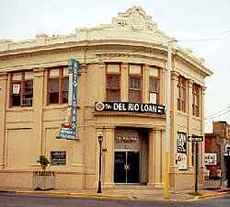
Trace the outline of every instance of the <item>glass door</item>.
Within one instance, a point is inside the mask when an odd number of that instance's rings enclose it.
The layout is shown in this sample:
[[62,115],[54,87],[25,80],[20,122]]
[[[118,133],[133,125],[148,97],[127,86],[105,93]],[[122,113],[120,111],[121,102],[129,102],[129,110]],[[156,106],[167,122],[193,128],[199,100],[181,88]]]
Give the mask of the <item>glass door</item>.
[[119,152],[115,152],[114,174],[114,182],[117,183],[138,183],[140,182],[139,177],[139,160],[140,162],[139,156],[139,152],[133,151],[117,151]]

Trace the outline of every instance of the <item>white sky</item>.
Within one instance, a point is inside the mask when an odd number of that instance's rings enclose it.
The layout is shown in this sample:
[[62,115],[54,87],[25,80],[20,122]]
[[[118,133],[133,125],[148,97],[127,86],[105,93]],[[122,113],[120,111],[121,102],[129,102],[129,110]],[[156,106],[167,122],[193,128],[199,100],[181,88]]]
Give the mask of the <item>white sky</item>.
[[[218,116],[214,119],[209,119],[206,122],[206,132],[211,131],[211,125],[213,120],[227,120],[230,124],[230,112],[225,113],[230,105],[230,77],[230,55],[229,51],[230,43],[230,0],[148,0],[85,0],[81,1],[77,0],[0,0],[0,39],[9,39],[18,40],[32,38],[38,33],[57,34],[65,34],[72,33],[76,27],[94,26],[100,24],[111,23],[112,17],[117,16],[118,12],[124,12],[129,8],[133,6],[141,6],[158,24],[159,28],[170,36],[172,36],[179,40],[194,40],[206,38],[210,38],[213,40],[199,41],[184,41],[180,43],[185,47],[191,48],[197,54],[205,58],[207,64],[212,68],[214,75],[206,80],[207,87],[205,104],[206,116],[223,110],[224,115]],[[211,38],[219,38],[215,41]]]

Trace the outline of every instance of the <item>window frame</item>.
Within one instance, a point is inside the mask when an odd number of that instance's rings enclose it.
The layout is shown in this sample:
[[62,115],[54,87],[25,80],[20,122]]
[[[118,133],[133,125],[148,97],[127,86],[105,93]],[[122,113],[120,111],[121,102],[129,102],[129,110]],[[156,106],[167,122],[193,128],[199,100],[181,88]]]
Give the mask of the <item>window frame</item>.
[[[105,84],[106,93],[106,97],[105,97],[107,102],[110,102],[121,101],[121,64],[117,63],[107,63],[106,66]],[[113,76],[118,77],[119,84],[118,82],[119,87],[116,88],[112,88],[108,87],[107,81],[109,77],[115,77]],[[119,69],[119,72],[109,72],[108,69],[109,65],[118,65]],[[109,98],[110,96],[108,95],[110,91],[114,92],[115,91],[119,92],[119,97],[117,97],[113,100],[110,100]]]
[[[47,71],[47,101],[47,105],[64,104],[68,104],[68,93],[69,89],[65,92],[67,92],[67,101],[65,102],[63,101],[64,97],[63,93],[64,91],[64,81],[67,77],[68,79],[68,86],[69,84],[69,76],[64,76],[64,71],[65,69],[68,70],[67,66],[59,66],[61,67],[56,67],[48,68]],[[58,79],[58,102],[52,103],[50,102],[49,81],[49,80],[53,80],[51,79]],[[51,70],[58,70],[59,72],[59,73],[58,77],[50,77],[50,74]]]
[[[33,94],[34,96],[33,89],[34,84],[33,75],[32,77],[31,79],[25,79],[25,73],[27,73],[32,72],[32,74],[33,74],[33,70],[27,70],[25,71],[16,71],[10,72],[10,80],[9,97],[9,106],[10,108],[17,107],[33,107]],[[23,104],[25,93],[25,82],[27,82],[28,81],[32,81],[32,93],[31,104]],[[20,90],[19,94],[20,98],[20,105],[13,105],[13,85],[15,84],[20,84]],[[21,80],[13,80],[13,74],[15,74],[16,73],[20,73],[21,75]]]
[[[149,75],[149,103],[151,103],[150,101],[150,97],[152,93],[156,94],[156,103],[152,103],[155,104],[159,104],[160,98],[160,75],[159,75],[160,73],[159,68],[152,67],[157,70],[158,70],[158,74],[157,76]],[[152,90],[150,90],[150,79],[155,79],[157,82],[157,89],[156,91]]]
[[199,117],[200,115],[200,88],[201,88],[198,84],[194,83],[193,84],[192,89],[193,101],[192,106],[192,110],[193,116]]
[[[143,103],[143,65],[135,64],[130,64],[128,70],[128,100],[129,102],[133,102],[134,101],[130,100],[130,91],[139,91],[140,94],[139,95],[140,97],[139,98],[140,100],[136,103]],[[130,78],[132,78],[139,79],[140,81],[140,88],[138,89],[134,88],[130,88]],[[130,73],[130,66],[132,65],[136,65],[140,66],[140,73],[138,74],[134,74]]]
[[187,101],[186,103],[187,91],[187,82],[186,78],[182,77],[184,76],[179,76],[178,79],[177,88],[178,92],[177,103],[177,110],[178,110],[182,112],[186,113],[187,109],[186,111],[186,105]]

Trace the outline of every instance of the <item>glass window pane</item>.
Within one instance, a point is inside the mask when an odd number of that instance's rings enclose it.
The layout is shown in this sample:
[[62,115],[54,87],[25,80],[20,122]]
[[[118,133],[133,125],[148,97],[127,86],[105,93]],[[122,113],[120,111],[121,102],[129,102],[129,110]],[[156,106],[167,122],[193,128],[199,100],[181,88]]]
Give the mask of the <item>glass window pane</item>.
[[129,90],[129,100],[130,102],[139,103],[141,102],[141,91]]
[[108,64],[107,67],[107,73],[120,73],[120,65],[118,64]]
[[132,74],[139,74],[140,76],[141,72],[141,65],[129,65],[129,73]]
[[50,93],[55,92],[59,92],[59,79],[49,79],[48,82],[48,92]]
[[158,92],[159,90],[159,79],[153,78],[155,77],[150,77],[149,80],[149,91],[154,92]]
[[50,70],[49,71],[49,77],[51,78],[55,78],[59,77],[59,69],[52,69]]
[[21,81],[22,79],[22,73],[12,73],[12,80],[15,81]]
[[107,88],[112,89],[120,89],[120,76],[118,75],[107,75],[106,80],[106,84]]
[[68,77],[69,76],[68,69],[66,66],[64,69],[63,67],[63,77]]
[[159,75],[159,69],[152,67],[150,67],[149,70],[149,76],[151,76],[158,77]]
[[33,79],[33,72],[31,71],[27,72],[25,72],[25,80],[29,80]]
[[22,96],[22,105],[25,106],[32,106],[33,92],[33,81],[31,80],[27,80],[29,81],[25,81],[24,84],[24,92]]
[[107,90],[107,95],[106,100],[111,102],[120,101],[120,90]]
[[69,83],[68,78],[64,78],[63,81],[62,97],[62,103],[67,103],[68,101],[68,91]]
[[139,77],[130,77],[129,80],[129,88],[132,89],[141,89],[141,81]]
[[48,82],[48,103],[59,103],[59,79],[49,79]]

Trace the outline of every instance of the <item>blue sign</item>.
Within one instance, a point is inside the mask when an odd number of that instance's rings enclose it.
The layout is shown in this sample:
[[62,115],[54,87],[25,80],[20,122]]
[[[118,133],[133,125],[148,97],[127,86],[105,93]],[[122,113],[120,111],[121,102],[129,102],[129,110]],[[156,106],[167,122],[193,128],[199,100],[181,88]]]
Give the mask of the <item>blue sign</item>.
[[61,128],[57,137],[58,138],[63,139],[61,138],[70,140],[77,139],[77,134],[76,130],[77,126],[77,96],[78,82],[80,74],[80,65],[78,61],[74,59],[70,59],[68,64],[69,72],[69,105],[71,108],[70,126],[66,127],[65,126],[64,124],[62,128]]

